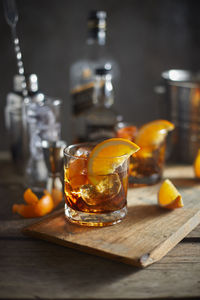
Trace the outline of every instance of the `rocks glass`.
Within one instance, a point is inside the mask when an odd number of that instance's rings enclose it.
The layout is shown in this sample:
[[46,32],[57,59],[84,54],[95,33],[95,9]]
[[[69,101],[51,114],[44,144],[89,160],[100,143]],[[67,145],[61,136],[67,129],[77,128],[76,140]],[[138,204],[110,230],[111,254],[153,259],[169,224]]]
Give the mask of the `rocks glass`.
[[[92,143],[86,143],[84,144],[80,144],[72,145],[64,149],[64,182],[65,204],[65,214],[69,221],[82,225],[91,226],[102,226],[111,225],[120,222],[125,216],[127,212],[127,196],[128,174],[128,159],[124,158],[124,162],[112,172],[104,175],[96,173],[90,173],[88,166],[90,162],[90,153],[96,144]],[[97,158],[95,163],[102,166],[112,160],[119,159],[116,157],[108,157],[106,158]]]

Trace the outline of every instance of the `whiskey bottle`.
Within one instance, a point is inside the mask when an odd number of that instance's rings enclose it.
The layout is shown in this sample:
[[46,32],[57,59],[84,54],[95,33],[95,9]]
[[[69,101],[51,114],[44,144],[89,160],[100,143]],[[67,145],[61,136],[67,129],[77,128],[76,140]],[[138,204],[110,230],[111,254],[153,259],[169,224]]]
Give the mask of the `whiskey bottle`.
[[111,69],[110,65],[106,64],[105,67],[96,69],[93,96],[93,105],[86,114],[85,118],[86,128],[86,136],[88,141],[96,141],[108,138],[113,138],[115,135],[115,128],[118,122],[122,120],[121,116],[117,114],[113,108],[114,101],[114,97],[112,81]]
[[88,24],[87,37],[83,59],[77,61],[71,66],[70,71],[70,91],[73,122],[73,141],[77,141],[81,142],[86,140],[85,123],[85,118],[84,114],[93,106],[93,96],[94,84],[95,70],[99,68],[108,64],[112,67],[111,72],[112,77],[114,86],[119,77],[119,68],[116,62],[108,56],[106,49],[106,11],[90,11],[88,18]]

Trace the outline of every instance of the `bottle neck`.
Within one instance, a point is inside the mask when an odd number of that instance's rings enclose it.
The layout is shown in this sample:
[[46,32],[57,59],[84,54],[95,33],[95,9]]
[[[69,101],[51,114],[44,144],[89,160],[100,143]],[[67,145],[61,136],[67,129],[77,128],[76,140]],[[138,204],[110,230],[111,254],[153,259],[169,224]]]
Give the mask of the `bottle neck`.
[[86,58],[93,61],[97,61],[105,57],[106,50],[106,46],[105,39],[103,43],[103,41],[98,39],[94,39],[88,38],[86,41]]
[[100,76],[96,76],[95,85],[94,87],[93,100],[94,105],[100,107],[104,107],[108,108],[112,106],[114,102],[113,92],[113,88],[111,80],[111,75],[109,74],[110,75]]

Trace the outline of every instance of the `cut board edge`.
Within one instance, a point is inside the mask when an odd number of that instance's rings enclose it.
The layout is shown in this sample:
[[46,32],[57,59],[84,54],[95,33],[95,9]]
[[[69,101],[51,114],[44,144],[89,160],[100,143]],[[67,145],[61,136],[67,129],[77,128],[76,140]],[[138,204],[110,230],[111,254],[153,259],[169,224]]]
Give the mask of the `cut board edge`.
[[142,255],[139,260],[139,265],[140,263],[141,267],[146,267],[151,264],[161,259],[185,237],[195,228],[200,224],[200,211],[196,211],[198,212],[192,217],[175,232],[164,242],[161,243],[150,252]]
[[58,211],[56,214],[38,222],[28,226],[22,229],[22,233],[26,235],[44,240],[55,243],[59,245],[71,248],[76,250],[95,255],[102,257],[111,259],[112,260],[121,262],[141,268],[144,268],[154,263],[159,260],[163,257],[175,246],[190,232],[200,223],[200,210],[184,224],[166,240],[154,248],[151,252],[147,253],[143,253],[140,257],[134,258],[127,257],[119,255],[113,253],[109,253],[103,250],[96,249],[86,245],[82,245],[77,243],[61,239],[55,236],[50,235],[37,230],[38,225],[45,222],[45,221],[53,219],[63,214],[63,211]]

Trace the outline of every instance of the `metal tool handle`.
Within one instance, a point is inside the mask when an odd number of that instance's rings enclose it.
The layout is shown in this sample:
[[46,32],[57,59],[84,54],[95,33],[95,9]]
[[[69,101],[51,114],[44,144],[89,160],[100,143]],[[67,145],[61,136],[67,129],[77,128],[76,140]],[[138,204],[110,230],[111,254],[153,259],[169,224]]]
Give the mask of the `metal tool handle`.
[[16,27],[16,25],[18,21],[18,13],[16,5],[15,0],[3,0],[3,2],[5,18],[9,26],[14,27]]
[[[16,56],[17,62],[18,72],[20,75],[24,75],[24,68],[22,59],[22,55],[19,43],[19,40],[17,36],[16,27],[18,20],[18,13],[15,0],[3,0],[4,10],[5,18],[8,24],[11,27],[11,31],[14,44],[14,48]],[[27,96],[26,83],[24,79],[23,88],[23,96]]]

